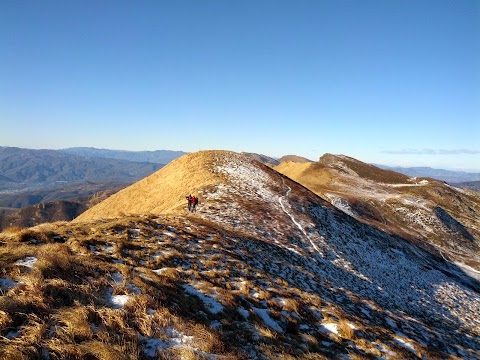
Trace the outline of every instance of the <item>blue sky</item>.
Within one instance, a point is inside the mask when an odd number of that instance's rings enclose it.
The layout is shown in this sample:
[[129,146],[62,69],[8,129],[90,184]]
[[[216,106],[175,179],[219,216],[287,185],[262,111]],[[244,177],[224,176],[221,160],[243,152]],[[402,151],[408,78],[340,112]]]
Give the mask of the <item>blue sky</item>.
[[223,149],[261,153],[272,156],[295,154],[314,160],[326,152],[351,156],[363,161],[392,165],[419,166],[480,170],[480,0],[337,1],[295,0],[230,1],[226,0],[132,1],[94,0],[72,1],[17,1],[0,2],[0,146],[53,149],[78,146],[133,150],[182,150]]

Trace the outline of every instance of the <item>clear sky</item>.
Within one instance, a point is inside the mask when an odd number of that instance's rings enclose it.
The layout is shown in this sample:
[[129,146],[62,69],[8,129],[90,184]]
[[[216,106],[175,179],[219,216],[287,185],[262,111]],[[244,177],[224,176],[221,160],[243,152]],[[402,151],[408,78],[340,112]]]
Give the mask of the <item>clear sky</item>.
[[345,154],[363,161],[394,165],[480,170],[480,0],[331,0],[177,0],[173,1],[151,0],[92,0],[50,1],[5,0],[0,2],[0,146],[55,149],[78,146],[132,150],[182,150],[223,149],[261,153],[272,156],[295,154],[315,160],[324,153]]

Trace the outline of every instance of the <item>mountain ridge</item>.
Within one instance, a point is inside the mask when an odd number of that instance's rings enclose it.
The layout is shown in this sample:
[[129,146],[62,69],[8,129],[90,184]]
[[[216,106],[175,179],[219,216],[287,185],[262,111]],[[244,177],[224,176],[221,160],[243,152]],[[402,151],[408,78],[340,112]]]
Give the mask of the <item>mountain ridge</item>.
[[480,240],[479,224],[480,204],[480,197],[477,193],[453,187],[438,180],[427,178],[410,177],[342,156],[329,155],[319,162],[310,164],[282,163],[274,169],[299,182],[349,215],[385,231],[404,237],[433,252],[468,265],[472,265],[480,271]]

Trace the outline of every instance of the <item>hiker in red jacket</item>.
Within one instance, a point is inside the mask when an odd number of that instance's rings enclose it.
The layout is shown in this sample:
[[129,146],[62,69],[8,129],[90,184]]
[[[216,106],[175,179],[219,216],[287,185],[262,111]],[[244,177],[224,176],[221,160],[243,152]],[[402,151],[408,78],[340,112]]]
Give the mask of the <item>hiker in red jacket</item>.
[[194,196],[192,196],[192,203],[191,212],[195,212],[196,211],[196,207],[198,203],[198,198]]

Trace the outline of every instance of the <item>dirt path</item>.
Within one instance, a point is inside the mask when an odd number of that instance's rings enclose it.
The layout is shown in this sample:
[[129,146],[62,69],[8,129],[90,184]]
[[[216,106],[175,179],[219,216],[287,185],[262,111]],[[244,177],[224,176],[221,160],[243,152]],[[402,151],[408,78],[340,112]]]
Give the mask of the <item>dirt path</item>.
[[285,207],[283,200],[285,200],[288,196],[291,190],[291,188],[290,187],[285,185],[284,179],[282,179],[283,185],[287,187],[287,190],[284,196],[278,198],[281,207],[284,212],[289,216],[292,221],[302,233],[307,240],[308,238],[308,240],[318,254],[322,255],[322,253],[319,249],[310,238],[306,232],[301,225],[301,224],[296,221],[294,217]]

